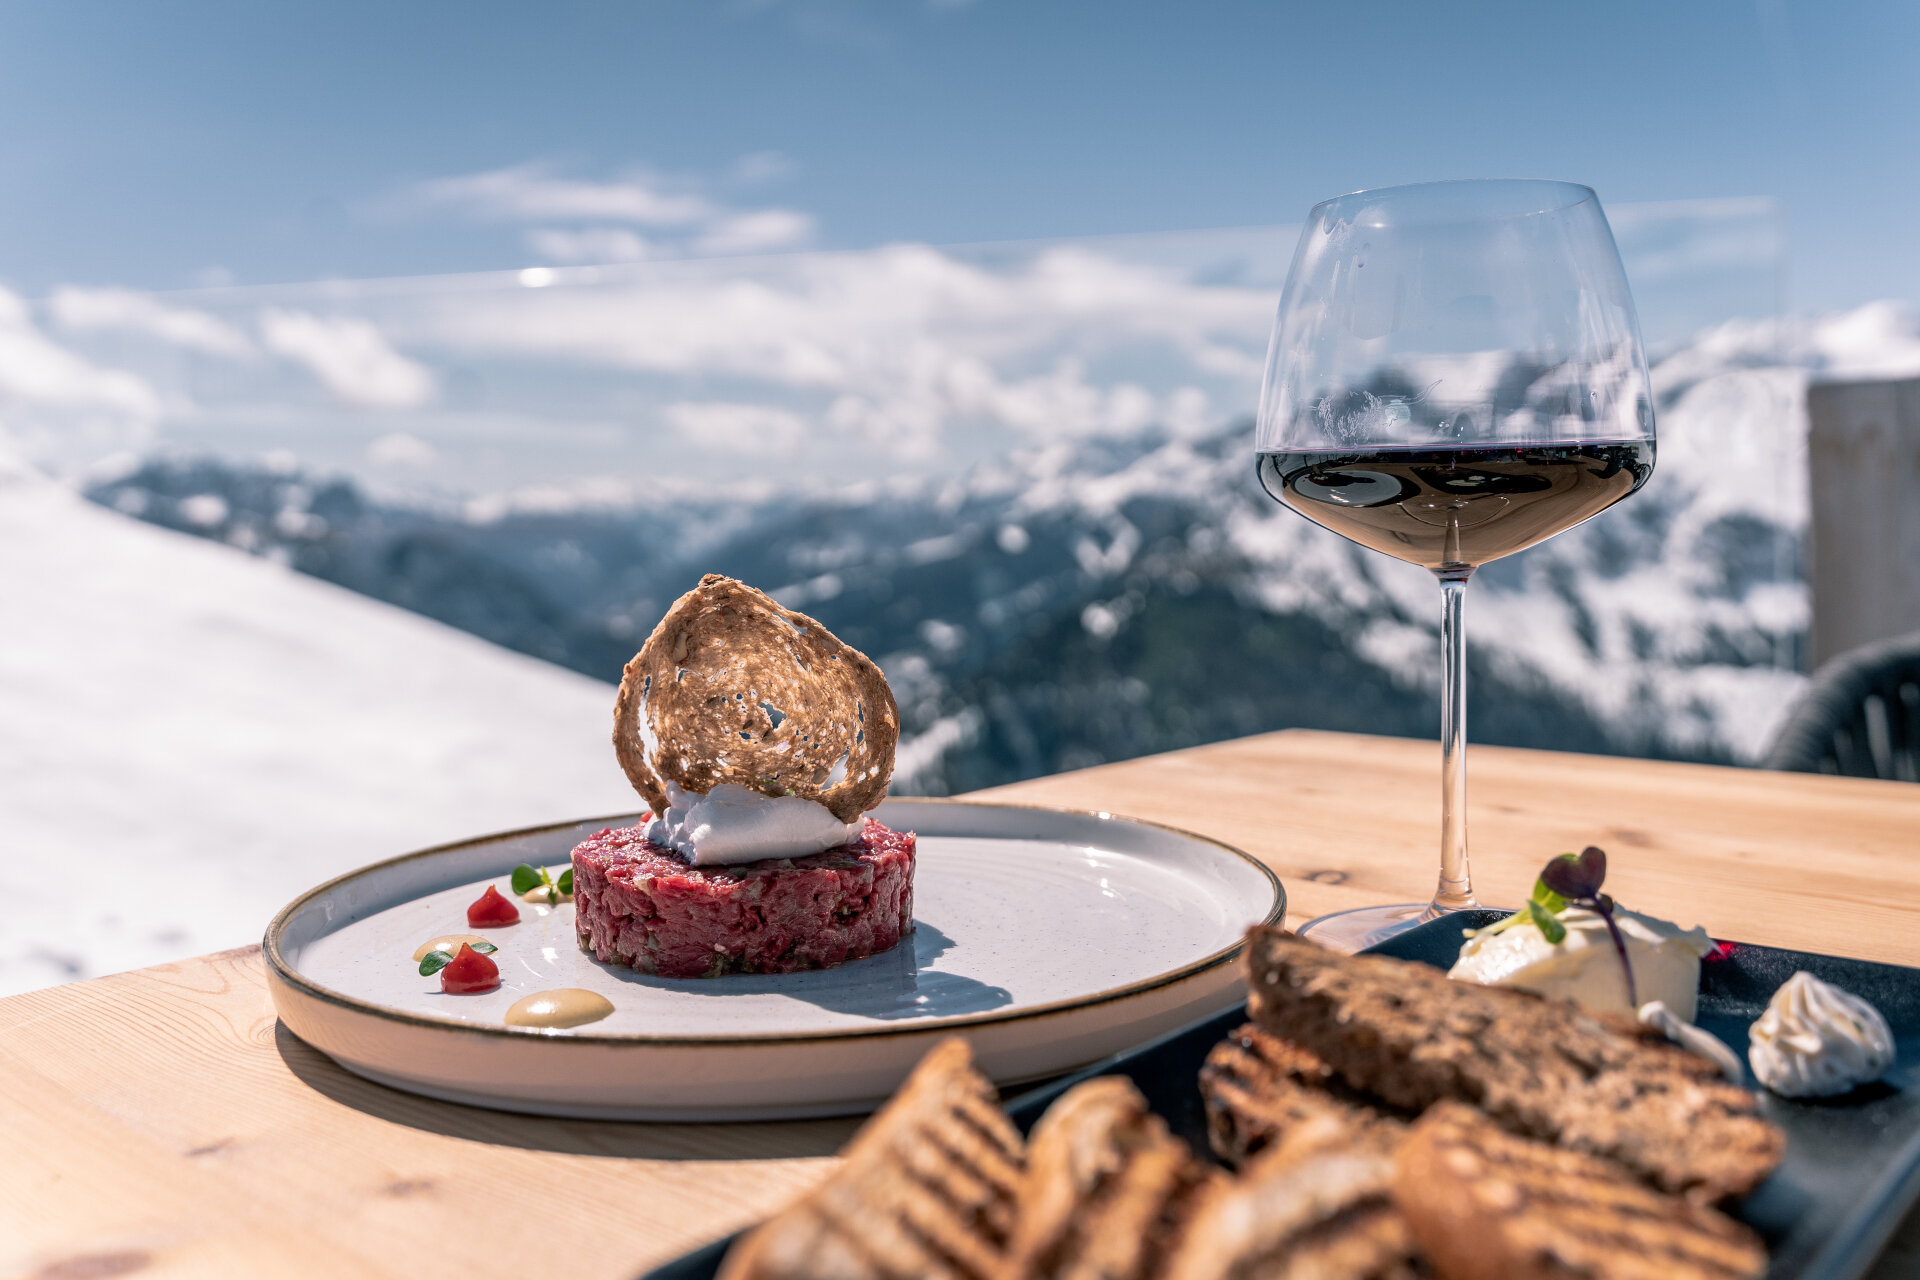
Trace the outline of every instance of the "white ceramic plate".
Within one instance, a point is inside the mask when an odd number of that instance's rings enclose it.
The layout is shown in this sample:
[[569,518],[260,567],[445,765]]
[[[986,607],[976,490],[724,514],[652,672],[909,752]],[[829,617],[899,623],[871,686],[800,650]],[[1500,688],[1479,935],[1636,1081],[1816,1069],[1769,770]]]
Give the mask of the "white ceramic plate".
[[[464,907],[521,862],[560,867],[581,838],[637,815],[568,823],[443,846],[376,864],[311,890],[279,913],[264,937],[273,998],[286,1027],[351,1071],[384,1084],[453,1101],[542,1114],[640,1120],[765,1119],[860,1112],[886,1097],[938,1035],[965,1034],[986,1071],[1004,1086],[1060,1074],[1229,1006],[1242,997],[1233,960],[1248,926],[1284,917],[1284,891],[1269,870],[1246,854],[1207,838],[1113,815],[931,800],[891,799],[876,812],[887,825],[918,833],[914,933],[894,951],[821,972],[665,980],[598,963],[577,948],[572,906],[521,906],[520,924],[481,932],[497,942],[502,988],[477,996],[449,996],[410,959],[416,946],[438,935],[467,932]],[[595,989],[614,1003],[613,1016],[570,1032],[508,1028],[500,1019],[518,997],[557,986]]]

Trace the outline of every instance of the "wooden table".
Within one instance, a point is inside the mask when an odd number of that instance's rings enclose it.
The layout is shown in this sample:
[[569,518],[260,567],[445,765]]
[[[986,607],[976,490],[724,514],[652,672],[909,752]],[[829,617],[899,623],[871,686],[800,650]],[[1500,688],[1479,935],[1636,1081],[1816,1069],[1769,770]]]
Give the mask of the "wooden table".
[[[277,1027],[255,947],[0,1000],[0,1277],[394,1277],[477,1280],[519,1276],[617,1280],[755,1220],[823,1175],[856,1121],[674,1126],[557,1121],[500,1114],[415,1098],[352,1077]],[[1484,901],[1518,901],[1548,854],[1599,842],[1614,856],[1608,887],[1631,905],[1739,939],[1920,965],[1920,786],[1477,747],[1472,756],[1474,873]],[[1288,885],[1295,922],[1339,908],[1428,896],[1437,859],[1437,752],[1431,743],[1289,731],[999,788],[980,797],[1114,811],[1200,829],[1265,858]],[[1920,1269],[1920,1221],[1909,1221],[1880,1267],[1886,1277]]]

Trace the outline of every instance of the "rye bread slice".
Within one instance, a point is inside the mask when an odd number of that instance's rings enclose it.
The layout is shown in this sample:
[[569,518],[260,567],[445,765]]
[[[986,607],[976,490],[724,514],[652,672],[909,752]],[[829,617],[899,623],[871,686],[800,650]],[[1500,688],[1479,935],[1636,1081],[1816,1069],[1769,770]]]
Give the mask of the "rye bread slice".
[[1124,1077],[1102,1077],[1078,1085],[1053,1103],[1030,1134],[1026,1173],[1019,1188],[1019,1216],[1006,1250],[1006,1280],[1049,1280],[1056,1277],[1098,1277],[1102,1280],[1155,1280],[1180,1236],[1198,1196],[1225,1176],[1206,1165],[1151,1112],[1137,1089]]
[[1376,1099],[1370,1099],[1347,1087],[1322,1059],[1251,1024],[1241,1027],[1212,1050],[1199,1076],[1211,1148],[1228,1165],[1240,1168],[1261,1151],[1315,1123],[1331,1121],[1357,1132],[1377,1128],[1393,1131],[1402,1128],[1402,1118],[1384,1112]]
[[1428,1110],[1395,1150],[1394,1200],[1423,1251],[1443,1280],[1742,1280],[1764,1274],[1768,1257],[1752,1231],[1710,1208],[1648,1189],[1617,1166],[1587,1154],[1513,1137],[1463,1103],[1443,1102]]
[[1750,1191],[1774,1169],[1784,1152],[1784,1135],[1760,1116],[1752,1093],[1722,1081],[1710,1060],[1623,1032],[1566,1001],[1451,980],[1430,966],[1382,957],[1344,956],[1268,926],[1249,933],[1246,958],[1252,1015],[1258,1026],[1319,1056],[1348,1085],[1411,1113],[1451,1098],[1475,1106],[1509,1132],[1613,1159],[1662,1190],[1713,1202]]
[[913,1280],[918,1277],[984,1280],[1000,1275],[1024,1161],[1020,1137],[998,1107],[993,1086],[974,1069],[966,1042],[952,1037],[934,1046],[894,1097],[850,1140],[841,1168],[819,1186],[742,1239],[727,1253],[719,1280]]

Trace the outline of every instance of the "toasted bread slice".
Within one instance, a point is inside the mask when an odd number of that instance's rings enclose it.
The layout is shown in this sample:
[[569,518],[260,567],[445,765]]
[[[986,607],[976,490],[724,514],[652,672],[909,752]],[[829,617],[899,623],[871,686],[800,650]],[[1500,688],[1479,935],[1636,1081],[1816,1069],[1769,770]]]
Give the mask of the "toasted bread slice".
[[1209,1187],[1197,1206],[1165,1273],[1167,1280],[1409,1280],[1424,1274],[1408,1225],[1391,1200],[1394,1134],[1382,1126],[1355,1128],[1350,1118],[1321,1114],[1292,1127],[1284,1138],[1254,1156],[1236,1179]]
[[1215,1154],[1233,1167],[1241,1167],[1262,1150],[1316,1120],[1328,1120],[1357,1132],[1378,1127],[1399,1128],[1400,1119],[1384,1114],[1380,1106],[1345,1086],[1318,1056],[1249,1024],[1214,1048],[1200,1072],[1200,1085],[1207,1116],[1210,1144]]
[[1465,1104],[1444,1102],[1430,1109],[1399,1144],[1395,1157],[1394,1199],[1425,1254],[1445,1280],[1737,1280],[1764,1274],[1767,1253],[1753,1232],[1712,1209],[1649,1189],[1615,1165],[1590,1155],[1514,1137]]
[[999,1109],[992,1085],[975,1070],[964,1040],[944,1040],[926,1055],[900,1090],[850,1141],[842,1167],[818,1188],[794,1203],[732,1247],[721,1269],[720,1280],[911,1280],[920,1276],[980,1280],[999,1274],[1015,1213],[1015,1192],[1024,1168],[1020,1137]]
[[1784,1151],[1784,1135],[1761,1117],[1753,1094],[1723,1081],[1711,1061],[1669,1045],[1626,1034],[1565,1001],[1451,980],[1431,966],[1379,957],[1344,956],[1270,927],[1251,931],[1246,956],[1254,1020],[1260,1027],[1306,1049],[1324,1061],[1346,1084],[1411,1113],[1448,1098],[1474,1104],[1507,1131],[1613,1159],[1659,1189],[1714,1202],[1749,1191],[1773,1171]]
[[1019,1192],[1020,1214],[1008,1246],[1005,1276],[1010,1280],[1068,1276],[1104,1280],[1146,1280],[1157,1276],[1201,1189],[1224,1176],[1201,1162],[1149,1109],[1137,1089],[1123,1077],[1101,1077],[1075,1087],[1052,1104],[1030,1134],[1026,1175]]

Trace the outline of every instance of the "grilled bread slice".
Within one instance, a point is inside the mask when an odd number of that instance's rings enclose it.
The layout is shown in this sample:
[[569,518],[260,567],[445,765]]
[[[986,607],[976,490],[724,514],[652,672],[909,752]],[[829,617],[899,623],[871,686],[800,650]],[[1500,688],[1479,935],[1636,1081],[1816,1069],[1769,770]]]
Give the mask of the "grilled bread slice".
[[1451,980],[1431,966],[1379,957],[1341,955],[1274,928],[1252,930],[1246,952],[1253,1018],[1259,1026],[1319,1056],[1346,1084],[1411,1113],[1448,1098],[1473,1103],[1507,1131],[1613,1159],[1659,1189],[1713,1202],[1749,1191],[1770,1173],[1784,1153],[1784,1136],[1760,1116],[1752,1093],[1722,1081],[1709,1059],[1621,1032],[1569,1002]]
[[1248,1024],[1213,1049],[1200,1073],[1200,1085],[1207,1117],[1210,1144],[1215,1154],[1231,1166],[1242,1167],[1258,1152],[1317,1120],[1331,1120],[1357,1131],[1380,1127],[1399,1129],[1400,1119],[1386,1114],[1371,1100],[1346,1087],[1317,1055]]
[[1020,1137],[998,1107],[993,1086],[974,1069],[965,1041],[946,1039],[927,1054],[895,1096],[850,1140],[842,1167],[822,1184],[734,1245],[720,1271],[721,1280],[911,1280],[920,1276],[980,1280],[1000,1274],[1006,1242],[1015,1217],[1015,1192],[1024,1168]]
[[1379,1125],[1356,1124],[1354,1118],[1321,1114],[1292,1127],[1284,1137],[1252,1158],[1236,1179],[1207,1188],[1165,1272],[1166,1280],[1411,1280],[1426,1275],[1409,1226],[1392,1201],[1394,1133]]
[[1199,1193],[1224,1176],[1200,1162],[1184,1142],[1171,1135],[1164,1121],[1149,1111],[1139,1091],[1124,1077],[1102,1077],[1076,1086],[1052,1104],[1030,1134],[1026,1172],[1019,1189],[1020,1213],[1007,1248],[1006,1280],[1075,1277],[1103,1280],[1147,1280],[1159,1276],[1166,1255],[1176,1241]]
[[1764,1274],[1766,1250],[1750,1230],[1710,1208],[1651,1190],[1614,1165],[1589,1155],[1514,1137],[1465,1104],[1442,1102],[1428,1111],[1397,1147],[1393,1198],[1427,1257],[1444,1280],[1739,1280]]

